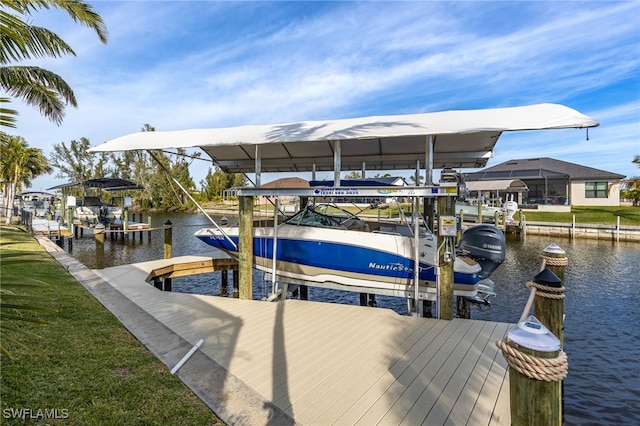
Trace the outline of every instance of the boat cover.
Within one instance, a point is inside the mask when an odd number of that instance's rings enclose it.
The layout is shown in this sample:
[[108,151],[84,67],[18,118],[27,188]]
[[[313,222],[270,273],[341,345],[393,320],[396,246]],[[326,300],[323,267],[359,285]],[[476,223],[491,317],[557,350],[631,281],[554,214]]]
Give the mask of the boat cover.
[[116,138],[90,149],[95,152],[182,148],[198,147],[205,151],[222,170],[230,173],[253,172],[258,156],[261,172],[288,172],[334,170],[334,151],[340,150],[340,170],[361,170],[365,163],[368,170],[414,169],[417,161],[425,161],[427,142],[433,135],[433,168],[465,168],[484,167],[493,154],[494,146],[502,133],[512,131],[594,127],[600,124],[594,119],[566,106],[555,104],[538,104],[526,106],[475,110],[458,110],[407,115],[379,116],[321,121],[307,121],[294,123],[167,131],[139,132]]
[[474,181],[468,181],[464,183],[469,191],[491,191],[524,192],[529,191],[527,186],[521,179],[506,179],[504,180]]

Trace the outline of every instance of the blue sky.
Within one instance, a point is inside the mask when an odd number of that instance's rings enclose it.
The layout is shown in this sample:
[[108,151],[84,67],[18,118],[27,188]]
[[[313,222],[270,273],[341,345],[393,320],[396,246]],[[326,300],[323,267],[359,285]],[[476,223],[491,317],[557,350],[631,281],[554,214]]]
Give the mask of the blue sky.
[[[19,110],[18,127],[8,133],[24,136],[30,146],[44,149],[48,156],[52,145],[86,137],[95,145],[139,130],[147,122],[159,130],[171,130],[427,112],[457,109],[493,108],[549,102],[565,104],[600,121],[600,127],[590,130],[588,141],[584,130],[572,130],[502,134],[489,167],[511,159],[550,157],[629,176],[640,176],[640,170],[631,162],[640,152],[640,1],[520,2],[224,2],[202,1],[88,1],[105,20],[110,34],[109,44],[102,45],[93,32],[73,22],[67,15],[53,10],[33,14],[31,23],[53,30],[75,49],[77,57],[47,58],[31,62],[60,74],[74,89],[80,107],[69,109],[61,127],[40,116],[38,111],[16,101],[13,106]],[[32,190],[42,190],[65,181],[50,175],[34,180]],[[197,184],[205,176],[207,165],[203,163],[191,170]],[[282,176],[264,175],[263,182]]]

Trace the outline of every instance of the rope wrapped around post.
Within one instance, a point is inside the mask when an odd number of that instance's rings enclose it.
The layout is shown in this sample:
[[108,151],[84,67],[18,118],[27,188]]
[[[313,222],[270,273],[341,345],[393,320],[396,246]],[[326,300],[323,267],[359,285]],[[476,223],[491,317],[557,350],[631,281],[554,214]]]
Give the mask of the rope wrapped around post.
[[546,298],[559,300],[565,298],[565,286],[558,287],[554,287],[546,286],[542,284],[530,281],[525,284],[527,288],[531,289],[536,289],[535,295]]
[[557,257],[552,257],[543,255],[542,258],[544,262],[543,265],[556,266],[567,266],[568,264],[568,258],[564,257],[559,258]]
[[523,353],[513,346],[503,340],[496,341],[496,345],[501,351],[509,366],[524,375],[530,378],[541,381],[552,382],[563,380],[568,375],[568,359],[566,353],[561,350],[556,358],[541,358],[528,355]]

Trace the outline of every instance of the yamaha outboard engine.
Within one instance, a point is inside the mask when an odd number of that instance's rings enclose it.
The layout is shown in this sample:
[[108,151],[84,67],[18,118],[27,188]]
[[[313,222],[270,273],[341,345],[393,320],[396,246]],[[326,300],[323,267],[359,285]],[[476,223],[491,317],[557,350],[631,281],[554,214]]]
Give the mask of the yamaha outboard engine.
[[486,224],[479,224],[465,230],[458,245],[459,250],[465,255],[473,259],[480,264],[483,270],[479,273],[480,279],[485,279],[489,277],[505,259],[506,251],[506,242],[503,232],[495,226]]

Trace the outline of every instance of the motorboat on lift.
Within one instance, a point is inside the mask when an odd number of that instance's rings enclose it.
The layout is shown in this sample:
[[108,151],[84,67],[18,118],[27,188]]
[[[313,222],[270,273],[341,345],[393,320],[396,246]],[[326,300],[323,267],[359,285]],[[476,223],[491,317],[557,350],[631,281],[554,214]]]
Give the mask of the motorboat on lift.
[[[153,159],[152,150],[198,147],[203,150],[224,173],[256,172],[256,189],[238,191],[241,197],[286,195],[285,188],[259,189],[259,177],[264,173],[295,173],[333,170],[335,175],[343,171],[361,170],[366,165],[375,170],[410,170],[418,167],[418,158],[425,158],[425,172],[430,175],[434,167],[482,168],[493,155],[496,143],[504,132],[575,128],[586,129],[600,125],[596,120],[564,105],[538,104],[525,106],[476,110],[457,110],[426,113],[239,126],[207,129],[191,129],[156,132],[138,132],[116,138],[92,148],[89,152],[105,152],[147,150]],[[254,227],[254,265],[264,270],[273,264],[273,275],[305,278],[312,282],[325,283],[336,280],[355,290],[357,284],[365,290],[374,286],[377,294],[382,286],[392,286],[399,294],[410,285],[413,270],[419,271],[419,282],[432,283],[438,263],[436,239],[427,229],[419,230],[413,238],[392,225],[352,230],[348,228],[348,218],[335,219],[314,207],[306,209],[277,227]],[[482,269],[471,253],[457,255],[453,248],[447,251],[454,262],[457,285],[468,289],[477,285]],[[208,228],[198,231],[197,236],[212,246],[221,248],[237,258],[238,228],[227,225],[224,229]],[[438,188],[425,188],[425,192],[411,190],[406,197],[440,197],[449,195]],[[316,214],[331,221],[315,223]],[[490,249],[501,244],[490,241],[485,247]],[[386,195],[390,198],[403,192],[399,189]],[[422,295],[419,288],[415,288],[415,301]],[[179,180],[172,179],[181,188]]]
[[[253,251],[255,268],[269,273],[275,269],[279,278],[295,282],[321,284],[352,291],[360,291],[367,288],[375,288],[384,294],[401,295],[414,283],[414,226],[408,223],[368,221],[334,204],[322,203],[304,208],[275,228],[271,226],[254,226]],[[459,253],[451,253],[454,264],[454,295],[475,296],[480,280],[489,277],[504,259],[506,246],[503,233],[497,228],[489,225],[478,225],[479,229],[469,228],[463,233]],[[426,286],[428,291],[435,292],[436,268],[438,261],[437,237],[426,227],[420,225],[418,242],[419,264],[419,287]],[[205,243],[222,250],[234,258],[238,258],[239,225],[228,224],[218,228],[206,228],[196,231],[195,236]],[[274,269],[274,246],[276,252]]]

